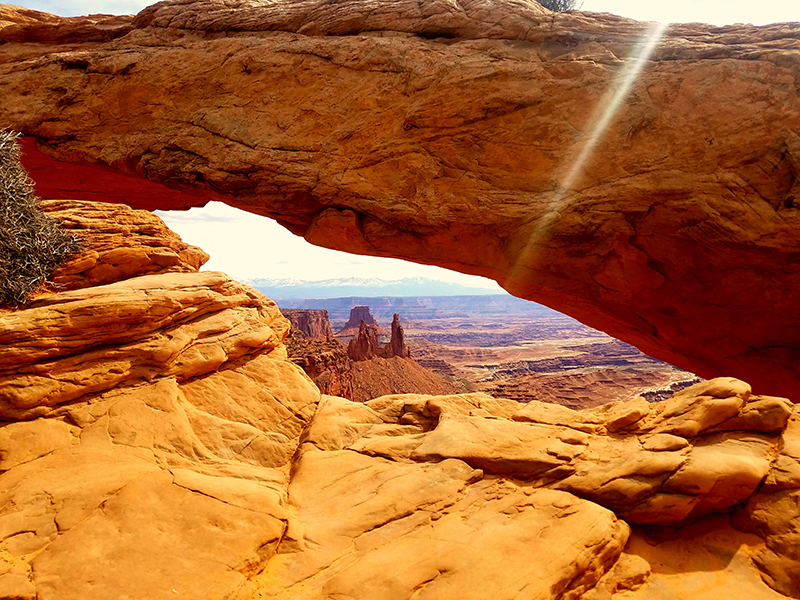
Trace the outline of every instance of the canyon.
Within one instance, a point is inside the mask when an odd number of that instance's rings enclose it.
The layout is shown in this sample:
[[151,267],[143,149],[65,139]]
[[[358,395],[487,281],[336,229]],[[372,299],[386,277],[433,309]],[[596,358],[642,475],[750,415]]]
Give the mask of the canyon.
[[[391,334],[386,336],[386,330],[379,326],[366,305],[356,305],[350,308],[347,320],[334,336],[326,310],[282,309],[295,326],[295,320],[299,323],[300,332],[293,330],[286,342],[289,360],[301,367],[323,393],[362,402],[386,395],[404,393],[431,394],[451,394],[474,391],[467,382],[457,382],[421,365],[411,357],[397,313],[394,313],[390,327]],[[382,338],[388,338],[383,346]]]
[[[325,362],[327,354],[334,347],[344,356],[344,346],[353,339],[353,324],[363,317],[373,325],[388,324],[397,310],[402,311],[404,334],[413,361],[446,379],[433,381],[427,374],[409,378],[411,365],[405,369],[405,376],[388,377],[392,363],[382,364],[383,375],[398,388],[370,385],[371,392],[359,388],[357,395],[362,401],[397,391],[435,393],[451,392],[482,391],[492,395],[524,402],[539,400],[576,408],[592,408],[615,400],[628,400],[640,395],[650,400],[662,399],[701,380],[694,375],[644,355],[637,349],[545,307],[509,296],[358,297],[309,299],[281,298],[279,290],[275,296],[280,307],[290,316],[295,311],[316,313],[318,319],[333,319],[341,345],[334,342],[308,341],[301,352],[289,344],[291,356],[314,380],[321,373],[315,365]],[[381,376],[372,372],[355,389]],[[388,339],[384,327],[372,344]],[[329,367],[340,372],[351,370],[339,364]],[[361,365],[359,371],[374,371],[367,365]],[[307,307],[285,309],[286,305]],[[318,356],[313,346],[319,344]]]
[[0,37],[0,123],[26,134],[24,161],[44,198],[110,198],[143,208],[187,208],[214,199],[273,218],[311,243],[356,253],[404,258],[492,278],[513,294],[546,304],[701,377],[738,376],[771,393],[794,397],[798,386],[798,270],[798,162],[800,158],[800,43],[797,24],[717,27],[678,23],[664,29],[607,14],[549,11],[527,0],[472,0],[462,3],[373,0],[285,0],[277,4],[245,0],[172,0],[151,6],[134,17],[99,16],[65,19],[12,7],[2,9]]
[[[798,361],[800,94],[800,24],[657,27],[607,14],[550,11],[529,0],[399,1],[383,0],[165,0],[133,16],[61,17],[0,4],[0,125],[22,132],[23,161],[35,182],[42,211],[80,238],[81,248],[24,305],[0,307],[0,597],[30,600],[187,598],[230,600],[458,600],[491,597],[496,600],[775,599],[800,598],[800,409]],[[464,393],[392,393],[358,403],[339,396],[355,379],[315,382],[291,359],[291,325],[274,300],[223,273],[200,270],[208,255],[171,233],[150,210],[199,206],[213,198],[272,218],[312,243],[355,253],[397,257],[490,277],[510,292],[576,316],[587,330],[506,317],[481,326],[458,314],[403,324],[409,349],[496,387]],[[618,399],[588,407],[578,396],[602,386],[609,361],[632,372],[654,366],[637,350],[591,332],[593,326],[704,379],[653,403],[616,382]],[[517,402],[508,374],[556,400]],[[592,362],[571,396],[558,378],[579,360]],[[365,379],[391,371],[379,361],[409,359],[396,356],[352,363],[378,365]],[[458,363],[454,346],[467,338],[474,353]],[[527,343],[538,335],[557,342],[544,349]],[[337,363],[333,351],[314,368]]]

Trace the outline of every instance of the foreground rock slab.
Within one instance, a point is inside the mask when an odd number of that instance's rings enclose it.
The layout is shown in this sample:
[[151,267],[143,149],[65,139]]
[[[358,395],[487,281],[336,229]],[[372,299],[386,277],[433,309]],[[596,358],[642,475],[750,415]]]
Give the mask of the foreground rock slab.
[[[275,219],[312,243],[355,253],[398,257],[490,277],[516,295],[542,302],[704,378],[728,374],[752,382],[760,392],[797,398],[800,330],[793,310],[798,304],[800,129],[800,25],[787,23],[763,27],[676,25],[663,29],[606,14],[572,12],[554,14],[528,1],[417,2],[380,0],[296,0],[273,3],[172,0],[159,3],[121,24],[118,17],[63,19],[13,8],[0,8],[0,42],[0,123],[28,134],[25,159],[43,197],[88,197],[103,193],[141,207],[183,208],[216,199]],[[648,57],[637,55],[644,39],[654,42]]]
[[[290,487],[290,497],[306,530],[298,545],[277,557],[262,580],[266,584],[262,597],[289,598],[357,597],[366,599],[411,598],[440,599],[485,598],[487,591],[499,599],[575,597],[592,586],[619,555],[627,540],[629,527],[607,510],[560,491],[525,489],[504,481],[480,481],[482,475],[457,459],[419,466],[365,457],[350,451],[326,452],[310,449],[304,452]],[[530,558],[550,553],[552,558],[543,564]]]

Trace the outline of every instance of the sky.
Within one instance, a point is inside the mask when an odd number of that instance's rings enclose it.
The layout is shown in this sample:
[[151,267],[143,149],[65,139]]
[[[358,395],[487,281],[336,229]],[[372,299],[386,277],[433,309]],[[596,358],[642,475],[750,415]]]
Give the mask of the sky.
[[[186,241],[201,247],[212,256],[205,268],[224,271],[236,278],[291,278],[313,280],[346,277],[397,279],[408,277],[422,277],[491,288],[499,287],[494,282],[433,267],[396,260],[357,256],[316,247],[293,235],[269,219],[237,210],[212,201],[204,208],[181,212],[159,213],[166,223]],[[785,21],[800,21],[800,0],[776,0],[764,2],[748,0],[584,0],[581,10],[612,13],[644,21],[677,22],[700,22],[722,25],[736,23],[766,24]],[[9,0],[23,6],[64,16],[74,16],[95,13],[125,14],[137,12],[153,2],[137,0]]]

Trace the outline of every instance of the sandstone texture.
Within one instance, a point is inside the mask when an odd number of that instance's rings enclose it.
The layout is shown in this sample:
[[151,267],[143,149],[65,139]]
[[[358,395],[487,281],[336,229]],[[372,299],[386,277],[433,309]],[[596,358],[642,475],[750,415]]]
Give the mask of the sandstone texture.
[[323,393],[353,399],[353,393],[352,362],[348,356],[346,347],[337,338],[324,340],[307,338],[297,335],[293,332],[285,342],[289,360],[301,367]]
[[288,309],[282,309],[282,314],[291,322],[293,333],[298,331],[308,338],[328,340],[333,339],[333,334],[328,315],[328,311],[324,310]]
[[[292,456],[321,396],[318,390],[297,366],[286,361],[282,342],[290,327],[271,300],[221,273],[192,273],[199,251],[186,246],[148,212],[75,201],[49,213],[82,233],[86,251],[61,271],[79,278],[90,255],[100,267],[104,284],[44,294],[24,308],[0,314],[0,593],[6,599],[163,598],[177,594],[194,598],[245,598],[255,593],[250,579],[268,563],[288,527],[287,483]],[[109,242],[116,247],[118,262],[107,257]],[[152,273],[155,265],[186,271]]]
[[124,204],[93,203],[64,200],[49,200],[39,202],[39,208],[46,214],[60,223],[61,227],[77,237],[81,244],[81,254],[71,257],[69,263],[56,270],[50,278],[56,289],[74,289],[106,284],[145,274],[195,272],[208,260],[209,256],[199,248],[186,244],[157,217],[145,211],[132,209]]
[[[303,439],[297,471],[288,488],[305,526],[302,542],[296,538],[257,581],[266,586],[264,597],[288,598],[351,597],[384,598],[519,598],[715,598],[720,592],[737,599],[795,597],[797,559],[791,551],[797,520],[793,501],[783,499],[798,490],[773,464],[797,465],[794,449],[796,411],[789,401],[753,396],[745,383],[728,378],[701,383],[662,403],[616,402],[588,412],[537,402],[524,405],[478,393],[455,396],[393,395],[358,404],[325,396]],[[603,532],[603,542],[591,542],[591,563],[582,552],[575,554],[567,513],[580,518],[582,534]],[[570,583],[552,576],[551,568],[565,558],[579,567]],[[634,529],[620,528],[588,507],[598,505],[610,510]],[[760,505],[772,479],[782,479],[790,488]],[[533,534],[540,526],[532,524],[543,509],[547,517],[547,532]],[[744,428],[739,418],[749,412],[761,415]],[[540,561],[532,572],[530,557],[546,555],[554,562]],[[480,559],[471,553],[476,543],[483,546]],[[414,476],[415,482],[403,492],[397,489]],[[343,467],[345,478],[332,473]],[[364,494],[376,485],[376,495]],[[749,497],[744,509],[735,508]],[[474,471],[459,470],[464,463]]]
[[530,0],[470,0],[462,3],[373,0],[229,0],[167,0],[131,18],[101,16],[65,19],[4,5],[0,11],[1,124],[27,134],[25,161],[43,197],[110,197],[138,206],[179,209],[215,199],[274,218],[312,243],[356,253],[398,257],[490,277],[516,295],[542,302],[702,377],[737,376],[753,383],[761,392],[797,398],[800,331],[794,308],[800,303],[798,181],[800,155],[800,25],[788,23],[760,27],[677,24],[664,29],[607,14],[572,12],[554,14]]
[[[120,281],[41,295],[27,307],[0,313],[0,597],[41,600],[126,598],[137,600],[162,598],[315,600],[349,598],[382,600],[549,599],[712,598],[706,589],[735,598],[797,598],[799,566],[797,500],[800,487],[800,424],[797,406],[785,399],[753,394],[748,383],[723,377],[690,387],[666,401],[652,405],[640,398],[581,412],[539,401],[524,404],[479,393],[456,395],[388,395],[361,404],[321,393],[300,368],[285,358],[289,323],[266,296],[217,272],[156,273],[145,260],[142,276],[123,269]],[[95,204],[72,203],[71,220],[102,218]],[[108,223],[83,229],[87,238],[114,228]],[[164,254],[178,242],[166,236]]]

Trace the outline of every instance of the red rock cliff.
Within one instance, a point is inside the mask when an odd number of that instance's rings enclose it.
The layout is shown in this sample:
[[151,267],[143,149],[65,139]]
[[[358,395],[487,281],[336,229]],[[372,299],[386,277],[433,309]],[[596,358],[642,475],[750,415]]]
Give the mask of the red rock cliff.
[[301,332],[307,337],[315,339],[323,339],[327,340],[333,338],[333,334],[328,315],[327,310],[286,309],[282,309],[282,314],[289,319],[292,324],[293,329]]
[[357,335],[348,343],[348,355],[352,360],[361,361],[376,357],[389,358],[393,357],[406,358],[410,357],[410,350],[404,339],[404,332],[399,320],[399,315],[395,312],[391,326],[391,337],[389,343],[382,347],[378,344],[378,330],[377,323],[367,324],[363,319],[360,323]]

